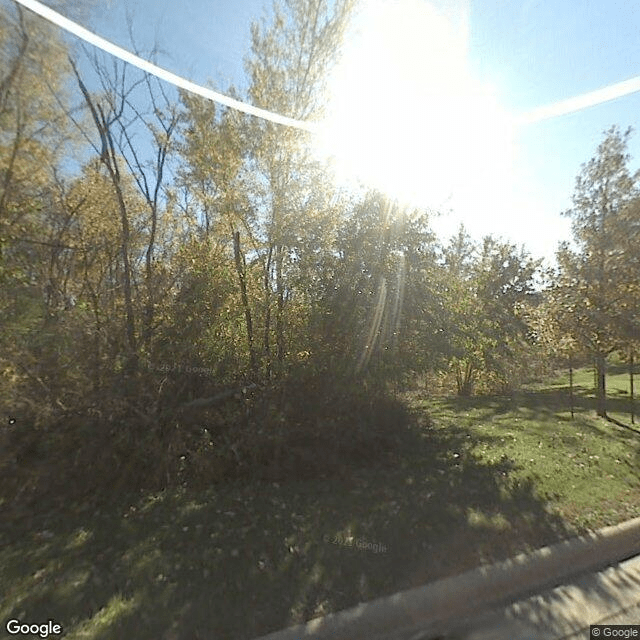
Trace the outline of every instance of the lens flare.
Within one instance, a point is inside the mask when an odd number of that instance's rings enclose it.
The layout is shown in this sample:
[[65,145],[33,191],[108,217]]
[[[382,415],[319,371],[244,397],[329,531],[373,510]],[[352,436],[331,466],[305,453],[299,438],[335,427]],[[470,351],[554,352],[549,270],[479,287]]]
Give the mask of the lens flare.
[[504,183],[511,166],[512,120],[489,90],[473,77],[468,61],[466,21],[440,12],[432,5],[422,0],[369,2],[357,18],[342,57],[330,79],[327,114],[317,137],[316,150],[322,157],[330,158],[338,181],[364,184],[408,204],[438,208],[452,197],[467,201],[490,195],[489,185]]

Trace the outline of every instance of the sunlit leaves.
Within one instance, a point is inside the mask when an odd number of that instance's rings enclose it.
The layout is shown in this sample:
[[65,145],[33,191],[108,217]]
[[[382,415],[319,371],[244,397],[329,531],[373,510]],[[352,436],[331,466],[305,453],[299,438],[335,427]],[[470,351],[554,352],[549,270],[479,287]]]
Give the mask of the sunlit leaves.
[[628,169],[629,156],[627,149],[631,129],[622,133],[616,126],[607,131],[594,157],[584,165],[576,181],[572,208],[564,214],[572,218],[576,249],[563,244],[558,251],[559,271],[552,294],[566,332],[594,354],[607,354],[619,346],[621,338],[628,334],[632,324],[634,292],[638,289],[638,253],[636,241],[638,237],[637,210],[639,173],[631,174]]
[[523,249],[486,237],[480,246],[476,246],[465,233],[463,228],[444,250],[441,274],[442,287],[441,292],[445,314],[444,329],[450,364],[455,374],[459,393],[471,393],[475,379],[493,376],[505,382],[515,382],[512,361],[523,350],[527,329],[521,306],[533,292],[539,263],[531,258]]

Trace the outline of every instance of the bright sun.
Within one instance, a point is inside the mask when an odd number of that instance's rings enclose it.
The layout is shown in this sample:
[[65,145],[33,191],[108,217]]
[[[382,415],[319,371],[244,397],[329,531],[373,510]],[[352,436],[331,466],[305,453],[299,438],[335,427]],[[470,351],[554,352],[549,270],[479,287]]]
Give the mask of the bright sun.
[[319,129],[318,150],[323,156],[332,158],[339,181],[358,180],[408,204],[436,208],[455,202],[456,206],[470,204],[479,198],[490,198],[494,187],[504,182],[511,165],[511,120],[488,90],[472,77],[467,59],[467,36],[464,22],[442,14],[424,0],[372,0],[363,7],[353,32],[349,34],[343,57],[331,77],[327,117]]

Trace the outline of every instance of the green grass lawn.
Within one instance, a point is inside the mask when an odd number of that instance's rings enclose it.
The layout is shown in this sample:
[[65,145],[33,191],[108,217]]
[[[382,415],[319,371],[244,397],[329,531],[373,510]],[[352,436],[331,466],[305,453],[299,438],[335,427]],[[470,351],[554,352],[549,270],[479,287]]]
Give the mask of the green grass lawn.
[[[65,504],[64,497],[46,506],[24,506],[20,513],[0,514],[0,621],[13,616],[30,623],[53,619],[64,626],[67,639],[247,639],[321,615],[554,542],[577,533],[640,515],[640,433],[593,415],[589,371],[579,371],[576,418],[570,420],[566,378],[513,397],[495,397],[426,399],[411,393],[402,399],[412,406],[413,421],[398,428],[399,448],[395,459],[385,467],[352,470],[339,477],[287,483],[229,484],[203,491],[185,490],[152,495],[122,496],[109,505]],[[612,410],[627,425],[623,397],[613,396]],[[377,551],[359,548],[361,542],[379,545]]]
[[[615,362],[607,367],[606,385],[607,397],[607,412],[610,417],[632,427],[631,416],[630,379],[627,364]],[[574,371],[573,382],[577,405],[584,409],[595,407],[594,377],[593,368],[585,367]],[[569,394],[568,371],[542,385],[537,385],[537,389],[546,388],[565,393],[568,401]],[[634,365],[634,413],[640,412],[640,365]],[[635,422],[640,430],[640,418],[635,414]]]

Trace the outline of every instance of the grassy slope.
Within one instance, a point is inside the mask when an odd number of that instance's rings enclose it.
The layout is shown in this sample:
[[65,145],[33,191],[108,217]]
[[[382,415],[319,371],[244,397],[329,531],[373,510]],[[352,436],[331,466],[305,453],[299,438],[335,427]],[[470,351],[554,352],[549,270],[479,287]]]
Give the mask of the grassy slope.
[[[229,485],[199,492],[185,491],[152,496],[122,497],[111,506],[53,505],[0,521],[0,620],[15,616],[30,622],[51,618],[64,625],[68,638],[108,639],[249,638],[310,618],[549,543],[581,531],[640,515],[640,434],[594,416],[587,388],[579,389],[577,418],[569,420],[565,379],[559,379],[549,387],[511,398],[495,397],[429,400],[407,396],[414,409],[415,421],[400,431],[400,455],[389,468],[355,470],[341,478],[251,486]],[[333,540],[338,535],[385,545],[386,549],[377,553]],[[582,371],[575,382],[590,385],[591,372]],[[624,410],[624,400],[613,400],[613,409]]]
[[[617,363],[609,365],[606,379],[606,387],[608,399],[608,416],[627,424],[631,423],[630,410],[630,383],[628,369],[628,365]],[[593,392],[594,382],[593,368],[581,368],[574,373],[574,384],[579,404],[584,408],[593,407],[594,391]],[[546,386],[551,389],[565,392],[568,399],[568,373],[550,381]],[[640,377],[639,368],[636,364],[634,368],[634,400],[635,412],[640,412]],[[640,423],[640,417],[635,416],[636,423]]]

